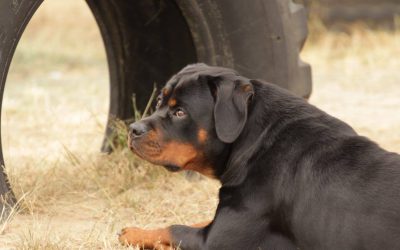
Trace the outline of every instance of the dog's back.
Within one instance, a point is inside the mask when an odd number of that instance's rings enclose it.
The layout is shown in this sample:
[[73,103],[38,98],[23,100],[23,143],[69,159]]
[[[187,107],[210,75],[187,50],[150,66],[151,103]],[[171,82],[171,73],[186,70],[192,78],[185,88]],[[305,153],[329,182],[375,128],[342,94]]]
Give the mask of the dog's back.
[[295,202],[292,215],[294,232],[302,242],[305,249],[400,249],[400,159],[399,155],[385,151],[369,140],[361,137],[355,137],[342,140],[332,152],[321,155],[320,162],[315,164],[313,173],[312,182],[303,182],[301,190],[306,191],[298,194],[302,198]]
[[[400,155],[386,151],[373,142],[366,138],[358,135],[345,123],[332,117],[299,99],[291,97],[289,93],[267,84],[259,87],[267,88],[269,99],[264,102],[275,102],[274,112],[278,118],[287,115],[291,121],[286,120],[286,124],[271,126],[269,133],[263,143],[270,145],[265,154],[265,165],[274,165],[275,172],[271,180],[271,185],[275,191],[273,197],[281,197],[281,199],[276,198],[276,207],[283,209],[278,203],[285,203],[286,220],[285,226],[301,249],[400,249]],[[270,143],[272,135],[274,142]]]

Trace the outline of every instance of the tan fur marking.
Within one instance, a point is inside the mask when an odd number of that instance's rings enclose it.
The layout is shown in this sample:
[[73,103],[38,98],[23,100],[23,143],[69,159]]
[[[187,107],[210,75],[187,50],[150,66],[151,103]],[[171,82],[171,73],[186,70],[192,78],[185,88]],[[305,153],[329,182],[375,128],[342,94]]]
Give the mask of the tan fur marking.
[[165,228],[152,230],[146,230],[134,227],[130,227],[128,228],[124,228],[121,233],[119,237],[119,241],[124,245],[138,246],[138,247],[147,249],[166,250],[172,249],[171,244],[172,238],[170,233],[169,228]]
[[199,129],[197,137],[199,142],[202,144],[204,144],[206,142],[208,135],[207,136],[207,131],[203,129]]
[[[172,164],[183,169],[196,171],[211,178],[215,178],[212,166],[209,165],[206,160],[203,152],[195,148],[193,144],[172,141],[165,143],[162,142],[157,131],[151,130],[143,140],[139,142],[139,145],[132,147],[133,151],[142,158],[155,164],[160,165]],[[206,134],[201,136],[202,139],[206,139]]]
[[168,96],[170,89],[169,88],[165,88],[162,90],[163,96]]
[[195,158],[197,157],[198,153],[197,151],[192,145],[183,143],[175,142],[170,142],[164,145],[161,153],[157,158],[157,160],[159,160],[163,162],[168,162],[173,163],[180,167],[184,166]]
[[241,87],[242,91],[246,92],[251,91],[252,87],[250,84],[245,84],[247,85],[244,85]]
[[191,170],[196,171],[202,174],[211,178],[215,178],[215,175],[213,171],[212,167],[205,163],[203,153],[194,148],[192,144],[188,144],[176,142],[171,142],[164,146],[161,155],[156,159],[162,162],[167,162],[172,163],[186,170]]
[[168,104],[170,107],[174,107],[177,103],[176,99],[172,98],[170,98],[168,102]]
[[[146,230],[135,227],[130,227],[122,229],[121,233],[119,237],[119,241],[124,245],[138,246],[140,249],[144,248],[148,248],[158,250],[172,250],[175,246],[173,241],[172,243],[172,238],[169,227],[160,229]],[[208,226],[212,221],[204,221],[206,222],[197,223],[190,226],[190,227],[195,228],[202,228]]]

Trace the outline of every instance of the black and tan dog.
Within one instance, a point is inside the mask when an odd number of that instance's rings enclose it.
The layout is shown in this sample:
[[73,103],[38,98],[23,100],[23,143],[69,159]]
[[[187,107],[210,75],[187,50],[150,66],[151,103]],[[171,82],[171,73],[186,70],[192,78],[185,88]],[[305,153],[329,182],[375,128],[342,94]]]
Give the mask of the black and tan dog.
[[144,159],[174,171],[190,169],[220,180],[222,186],[219,193],[219,204],[213,221],[192,226],[174,225],[167,228],[154,230],[143,230],[136,228],[126,228],[121,232],[119,240],[126,244],[138,244],[145,248],[168,249],[178,246],[182,249],[319,249],[323,250],[364,249],[400,249],[400,155],[385,151],[373,142],[359,135],[348,125],[278,87],[258,80],[251,80],[239,75],[231,69],[195,64],[186,67],[170,79],[159,98],[156,113],[131,125],[129,143],[132,150]]

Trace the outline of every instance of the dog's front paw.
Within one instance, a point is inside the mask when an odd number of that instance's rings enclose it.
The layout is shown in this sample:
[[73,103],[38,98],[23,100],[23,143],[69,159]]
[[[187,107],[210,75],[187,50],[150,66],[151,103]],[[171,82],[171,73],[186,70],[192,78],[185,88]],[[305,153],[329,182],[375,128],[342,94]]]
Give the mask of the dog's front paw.
[[173,249],[167,243],[163,242],[160,238],[161,235],[157,234],[158,230],[145,230],[135,227],[129,227],[121,230],[118,234],[119,238],[118,239],[120,243],[126,246],[137,246],[141,249],[151,249],[162,250]]
[[119,242],[124,245],[140,245],[140,243],[143,243],[142,237],[143,233],[144,230],[134,227],[126,227],[128,228],[123,228],[118,234],[119,237],[118,238]]

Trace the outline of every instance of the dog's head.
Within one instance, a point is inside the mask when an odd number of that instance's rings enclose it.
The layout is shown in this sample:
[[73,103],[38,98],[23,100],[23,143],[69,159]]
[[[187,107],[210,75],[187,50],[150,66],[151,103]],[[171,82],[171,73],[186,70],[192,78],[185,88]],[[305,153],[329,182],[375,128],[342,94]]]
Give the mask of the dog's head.
[[156,164],[164,166],[171,171],[188,170],[194,170],[211,177],[216,177],[215,166],[229,146],[238,138],[247,120],[248,106],[249,101],[254,93],[253,87],[249,80],[239,75],[233,70],[220,67],[211,67],[204,64],[197,64],[187,66],[169,80],[158,97],[156,110],[152,115],[130,125],[128,143],[132,151],[146,160]]

